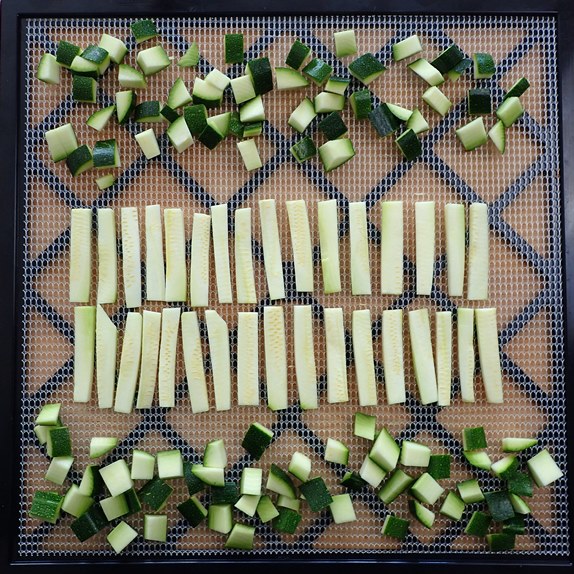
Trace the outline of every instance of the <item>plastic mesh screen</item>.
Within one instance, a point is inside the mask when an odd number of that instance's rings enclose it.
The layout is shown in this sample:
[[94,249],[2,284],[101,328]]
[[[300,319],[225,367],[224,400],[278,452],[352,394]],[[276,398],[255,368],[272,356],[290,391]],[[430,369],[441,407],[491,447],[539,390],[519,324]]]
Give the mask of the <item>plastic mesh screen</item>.
[[[281,65],[293,40],[298,36],[342,75],[350,58],[339,60],[333,55],[333,31],[355,28],[359,53],[371,51],[390,68],[369,87],[376,98],[411,108],[420,105],[432,128],[423,138],[423,156],[416,162],[403,162],[392,138],[378,139],[369,123],[355,121],[349,108],[342,112],[358,154],[348,164],[326,176],[315,160],[299,166],[288,151],[297,137],[286,121],[302,97],[301,91],[275,92],[263,96],[269,122],[257,141],[265,167],[251,174],[244,170],[232,137],[211,152],[198,143],[179,156],[161,134],[161,157],[146,162],[132,136],[143,128],[132,123],[120,128],[113,119],[101,134],[87,127],[84,120],[97,108],[112,102],[118,87],[115,68],[100,83],[97,106],[75,104],[71,98],[71,79],[64,71],[60,86],[46,86],[33,77],[40,56],[63,38],[82,47],[97,43],[103,31],[122,38],[130,49],[126,62],[135,66],[135,47],[127,19],[28,19],[25,60],[26,85],[23,344],[22,387],[21,499],[19,546],[21,557],[113,555],[103,532],[82,544],[68,528],[72,518],[66,515],[53,527],[26,516],[35,489],[63,489],[43,480],[48,462],[32,431],[38,408],[46,402],[63,402],[62,417],[71,430],[76,460],[72,477],[76,481],[87,464],[90,437],[111,434],[121,439],[116,455],[128,457],[134,447],[155,451],[179,447],[188,460],[199,461],[205,442],[220,437],[226,440],[232,479],[250,462],[240,444],[245,429],[254,419],[274,428],[277,438],[259,463],[266,470],[273,461],[285,468],[296,449],[312,457],[314,474],[323,476],[334,494],[340,492],[341,467],[325,462],[321,456],[328,436],[347,442],[351,452],[349,466],[358,470],[367,450],[367,442],[352,435],[352,416],[359,409],[352,360],[349,367],[350,402],[328,405],[322,389],[319,409],[302,413],[297,405],[292,340],[292,304],[314,304],[317,368],[323,382],[326,369],[322,307],[343,307],[348,336],[352,309],[371,309],[380,406],[360,409],[373,415],[397,437],[421,440],[438,452],[453,454],[452,478],[441,482],[449,489],[465,477],[478,476],[486,487],[496,488],[498,481],[468,466],[462,456],[460,441],[462,427],[484,425],[494,460],[504,436],[537,436],[564,471],[566,464],[559,160],[555,21],[549,17],[329,17],[309,18],[229,18],[159,19],[160,41],[176,62],[192,40],[199,43],[202,58],[197,69],[173,67],[149,79],[138,100],[164,99],[178,74],[188,82],[216,67],[234,76],[244,73],[241,67],[224,65],[223,33],[243,31],[248,58],[267,54],[274,66]],[[265,407],[234,407],[228,412],[191,415],[180,352],[175,409],[155,408],[124,415],[98,410],[95,399],[88,405],[73,403],[73,305],[68,302],[69,208],[114,206],[118,220],[120,206],[138,206],[142,224],[144,205],[184,208],[188,242],[193,212],[207,212],[213,203],[253,207],[254,260],[260,312],[267,303],[257,204],[262,198],[276,198],[287,288],[285,306],[291,408],[274,414]],[[404,334],[408,399],[405,405],[388,406],[384,398],[380,322],[383,309],[429,307],[434,332],[434,310],[454,309],[458,306],[497,307],[505,392],[503,405],[487,405],[479,375],[476,380],[477,403],[461,403],[457,380],[450,408],[419,405],[406,330]],[[466,76],[442,87],[454,106],[443,119],[421,102],[424,83],[401,64],[391,64],[391,44],[418,32],[429,61],[454,40],[467,54],[488,50],[497,62],[496,76],[480,83],[492,89],[495,104],[517,79],[526,75],[532,86],[521,99],[527,112],[507,134],[507,152],[502,158],[491,144],[466,154],[453,130],[466,121],[465,93],[476,83]],[[268,526],[257,523],[256,555],[316,552],[468,554],[484,552],[483,540],[462,533],[473,508],[468,506],[461,522],[452,522],[439,515],[431,531],[411,520],[412,531],[404,542],[382,537],[379,530],[388,511],[408,518],[405,496],[386,508],[371,489],[354,496],[357,523],[334,525],[328,512],[314,515],[303,505],[303,518],[295,536],[279,535]],[[490,300],[478,303],[447,296],[442,212],[445,202],[488,201],[491,232]],[[314,297],[296,294],[285,199],[307,199],[314,244],[318,246],[316,201],[335,197],[340,204],[343,292],[324,296],[317,256]],[[80,142],[92,146],[97,140],[117,137],[122,161],[115,186],[99,193],[93,170],[73,179],[64,165],[51,163],[44,140],[44,131],[71,120]],[[535,490],[525,536],[518,536],[515,555],[566,555],[568,551],[567,489],[564,478],[553,487]],[[187,496],[181,480],[167,506],[169,528],[167,544],[146,543],[141,536],[124,552],[137,558],[223,554],[224,537],[202,525],[190,529],[174,507]],[[398,298],[376,295],[380,289],[380,199],[403,199],[405,212],[405,293]],[[414,295],[414,201],[435,199],[437,214],[437,256],[432,297]],[[364,199],[368,206],[373,296],[351,296],[347,203]],[[237,312],[251,307],[219,304],[213,274],[209,303],[228,323],[235,357]],[[120,276],[119,302],[105,308],[122,331],[125,319]],[[143,513],[127,520],[142,533]],[[212,406],[211,376],[207,359],[207,378]],[[159,310],[161,306],[144,301],[145,309]],[[224,109],[232,109],[230,94],[226,95]],[[199,311],[204,336],[203,310]]]

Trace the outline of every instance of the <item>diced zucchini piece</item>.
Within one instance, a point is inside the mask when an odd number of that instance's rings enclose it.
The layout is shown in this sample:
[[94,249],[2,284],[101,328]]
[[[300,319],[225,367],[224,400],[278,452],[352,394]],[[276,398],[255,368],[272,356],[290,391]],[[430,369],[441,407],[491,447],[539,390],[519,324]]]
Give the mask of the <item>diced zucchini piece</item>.
[[349,78],[334,77],[330,77],[324,87],[325,91],[343,96],[350,82]]
[[372,53],[366,53],[359,57],[349,64],[348,69],[351,74],[352,75],[365,85],[368,85],[386,71],[385,67]]
[[259,200],[259,210],[266,277],[271,301],[285,298],[285,290],[282,263],[281,247],[279,233],[276,210],[276,203],[274,199]]
[[116,109],[116,105],[111,105],[95,112],[87,119],[86,124],[97,131],[103,130],[114,113]]
[[531,497],[533,494],[533,490],[532,481],[529,474],[520,472],[514,470],[512,474],[507,479],[507,486],[509,494],[514,494],[518,496],[526,496]]
[[446,74],[449,80],[453,81],[457,81],[462,74],[467,70],[471,68],[473,64],[473,60],[469,58],[462,58],[453,68],[449,70]]
[[327,361],[327,399],[329,403],[347,402],[349,399],[347,383],[347,371],[345,341],[345,334],[343,312],[343,308],[323,308],[324,315]]
[[335,440],[337,439],[328,438],[325,450],[325,459],[326,461],[344,465],[348,465],[349,452],[349,448],[341,441]]
[[382,428],[377,437],[369,453],[369,457],[380,467],[388,473],[396,467],[400,453],[400,448],[386,428]]
[[93,166],[96,168],[114,168],[120,166],[120,159],[117,144],[115,139],[110,139],[96,142],[93,151]]
[[144,539],[147,540],[161,542],[165,542],[167,538],[167,515],[150,515],[146,514],[144,517]]
[[161,45],[158,45],[138,52],[137,57],[137,63],[143,72],[145,76],[149,76],[155,74],[171,65],[171,61],[164,49]]
[[224,474],[224,469],[219,468],[207,467],[203,466],[205,465],[194,464],[191,468],[192,473],[204,483],[210,486],[220,486],[220,487],[225,485]]
[[489,78],[493,76],[496,70],[495,64],[493,59],[491,55],[487,53],[473,53],[473,59],[474,79],[482,79]]
[[409,121],[408,120],[414,111],[394,104],[386,103],[388,108],[397,118],[403,122]]
[[177,64],[180,67],[194,67],[198,65],[199,61],[199,48],[197,42],[192,42],[187,49],[184,55],[180,59]]
[[105,484],[111,496],[116,496],[125,492],[133,488],[133,482],[130,475],[131,474],[128,466],[124,459],[118,459],[118,460],[106,466],[99,469],[99,473]]
[[357,520],[353,505],[352,500],[349,494],[340,494],[332,497],[333,501],[329,506],[335,524],[353,522]]
[[516,455],[510,455],[500,459],[491,465],[490,469],[493,474],[499,478],[503,479],[507,479],[513,476],[518,468],[519,462]]
[[269,59],[265,57],[255,59],[251,60],[247,63],[246,70],[251,77],[256,94],[261,95],[271,91],[273,88],[273,78],[271,65]]
[[153,129],[151,128],[135,135],[135,138],[143,152],[145,156],[148,160],[160,155],[160,149]]
[[415,479],[399,468],[393,472],[391,477],[379,491],[377,494],[378,498],[386,504],[390,504],[392,502],[402,493],[411,486]]
[[416,380],[422,404],[429,404],[438,401],[438,393],[435,368],[433,357],[428,309],[425,308],[409,311],[408,317],[409,321],[409,330],[415,375]]
[[[164,118],[171,124],[172,124],[181,117],[180,116],[177,111],[166,105],[164,105],[160,111],[160,115]],[[170,136],[170,140],[175,147],[175,144]],[[169,137],[169,132],[168,135]]]
[[61,485],[63,484],[71,468],[75,458],[71,456],[57,456],[52,459],[45,475],[45,479],[56,484]]
[[238,317],[237,338],[238,342],[237,355],[237,383],[238,405],[259,405],[259,349],[258,316],[257,312],[239,312]]
[[335,45],[335,53],[337,57],[344,57],[356,54],[357,52],[357,47],[355,34],[355,30],[346,30],[333,33]]
[[200,524],[204,520],[208,513],[207,509],[202,504],[195,496],[191,496],[190,498],[177,506],[179,511],[190,524],[194,528]]
[[385,477],[387,472],[383,469],[367,455],[364,460],[358,475],[367,483],[374,488],[377,488]]
[[503,528],[502,532],[507,534],[518,535],[525,534],[525,525],[524,516],[518,515],[504,521]]
[[528,469],[537,486],[541,487],[551,484],[563,476],[563,472],[558,466],[553,458],[550,454],[547,449],[544,449],[528,460],[527,463]]
[[492,520],[492,517],[481,511],[475,511],[471,517],[464,531],[467,534],[483,537],[485,536]]
[[300,485],[300,490],[313,512],[318,512],[331,504],[333,500],[325,484],[324,480],[320,477],[316,477]]
[[173,449],[175,450],[161,451],[156,454],[158,474],[159,478],[164,479],[183,477],[183,463],[181,453],[178,449]]
[[305,77],[300,73],[298,71],[291,68],[281,67],[275,67],[275,73],[277,84],[277,89],[281,90],[302,88],[306,87],[310,84]]
[[304,131],[316,116],[314,105],[309,98],[304,98],[302,101],[292,113],[288,120],[288,124],[300,133]]
[[69,525],[71,529],[79,540],[83,542],[96,534],[108,525],[108,521],[99,504],[95,504]]
[[462,435],[462,442],[464,451],[473,451],[482,449],[487,448],[487,443],[484,428],[482,427],[470,427],[468,428],[463,428]]
[[203,466],[215,468],[225,468],[227,465],[227,456],[224,442],[221,438],[208,442],[205,448],[203,460]]
[[508,437],[502,439],[502,450],[505,452],[519,452],[527,449],[537,445],[539,441],[535,438],[524,438]]
[[[204,490],[205,488],[205,484],[202,479],[197,476],[196,475],[193,470],[196,465],[195,465],[187,461],[183,463],[184,471],[184,478],[187,488],[189,495],[192,496]],[[224,480],[224,486],[226,484]]]
[[401,447],[401,452],[399,462],[404,466],[427,467],[429,463],[431,454],[431,449],[425,445],[413,441],[403,440]]
[[338,112],[334,111],[318,123],[318,128],[325,136],[329,140],[334,140],[346,134],[348,129]]
[[503,101],[503,102],[496,111],[496,115],[506,128],[511,126],[513,124],[523,115],[524,111],[523,107],[518,97],[509,97]]
[[405,39],[396,43],[392,47],[393,59],[396,61],[400,61],[404,59],[408,58],[422,51],[422,46],[419,37],[416,35],[412,35]]
[[444,500],[439,512],[443,515],[457,521],[461,519],[465,508],[464,502],[453,492],[449,492]]
[[254,140],[244,140],[236,144],[239,151],[243,160],[246,170],[250,171],[261,168],[263,164],[262,163],[257,146]]
[[138,496],[141,501],[157,512],[163,509],[174,490],[172,486],[159,477],[155,477],[145,484],[138,492]]
[[250,76],[246,75],[244,76],[240,76],[231,80],[230,82],[236,104],[241,104],[255,98],[256,95],[254,86]]
[[197,105],[187,106],[184,109],[184,117],[187,125],[192,135],[199,136],[207,126],[207,111],[204,104],[195,104]]
[[315,85],[322,86],[332,74],[333,70],[331,66],[319,58],[314,58],[303,68],[302,73],[311,79]]
[[276,531],[288,534],[294,534],[302,517],[298,512],[286,507],[278,507],[278,516],[273,521],[273,527]]
[[147,82],[144,75],[139,71],[132,67],[126,64],[120,64],[118,70],[118,81],[120,85],[125,88],[138,89],[147,87]]
[[235,523],[229,535],[225,544],[225,548],[230,549],[250,550],[253,549],[255,531],[255,527],[239,523]]
[[357,120],[367,119],[372,109],[371,95],[368,89],[364,89],[352,93],[349,99],[351,107]]
[[233,508],[231,504],[214,504],[213,500],[208,509],[208,525],[211,530],[224,534],[228,534],[232,530],[233,524]]
[[422,133],[429,130],[429,125],[418,108],[415,108],[409,117],[406,121],[406,128],[412,130],[416,134]]
[[222,101],[223,91],[211,84],[200,78],[195,78],[192,93],[192,98],[195,105],[203,104],[207,108],[214,108],[220,106]]
[[55,492],[47,491],[35,491],[29,513],[29,516],[53,524],[55,524],[60,516],[61,508],[64,500],[63,496]]
[[117,64],[120,64],[127,53],[128,50],[126,46],[123,41],[110,35],[106,33],[103,33],[98,46],[102,48],[107,51],[110,57],[111,61]]
[[343,138],[335,140],[329,141],[319,147],[318,152],[326,172],[329,172],[339,167],[354,157],[355,151],[351,140],[347,138]]
[[381,531],[382,534],[388,536],[402,540],[407,537],[409,526],[409,521],[393,516],[395,515],[388,514],[385,518]]
[[255,422],[250,425],[242,441],[242,446],[255,460],[259,460],[272,441],[274,435],[273,431],[263,426],[262,424]]
[[228,34],[225,34],[224,39],[225,63],[242,63],[244,59],[244,36],[240,33],[232,33]]
[[442,455],[431,455],[429,461],[427,472],[436,480],[447,478],[450,478],[450,473],[451,455],[444,454]]
[[334,199],[324,201],[319,201],[317,205],[318,211],[318,221],[320,241],[321,263],[324,287],[325,294],[335,293],[341,291],[341,286],[339,248],[339,219],[337,205],[337,201]]
[[353,471],[347,471],[341,480],[340,484],[345,487],[349,490],[354,491],[358,491],[362,490],[367,483],[357,472]]
[[301,481],[304,482],[308,480],[311,472],[311,459],[303,453],[298,452],[294,452],[291,459],[288,469],[288,471]]
[[301,499],[297,499],[288,497],[284,495],[279,495],[277,499],[277,508],[288,508],[296,512],[300,512]]
[[[272,462],[266,484],[266,489],[281,495],[291,498],[297,498],[295,487],[290,477],[286,472]],[[260,456],[255,458],[260,458]]]
[[489,89],[485,88],[474,88],[468,90],[467,101],[468,111],[469,115],[486,114],[490,114],[492,110],[491,105],[491,94]]
[[[83,77],[90,78],[94,81],[98,79],[99,75],[98,64],[89,61],[80,56],[76,56],[73,60],[70,69],[74,77]],[[91,89],[93,83],[87,82],[84,84]]]
[[502,155],[505,151],[506,139],[506,132],[504,122],[501,120],[494,124],[488,132],[488,136]]
[[376,430],[376,417],[372,415],[368,415],[360,412],[356,412],[354,416],[354,435],[371,440],[375,440]]
[[36,425],[47,426],[60,426],[60,419],[61,403],[50,403],[44,405],[40,411],[35,421]]
[[133,34],[136,40],[136,43],[141,43],[158,35],[157,29],[155,24],[152,20],[148,19],[143,19],[135,22],[130,25]]
[[[422,154],[422,147],[421,143],[412,129],[407,129],[396,139],[396,143],[407,161],[412,161]],[[416,203],[422,203],[421,201]]]
[[257,514],[262,523],[266,523],[279,516],[279,512],[273,503],[271,498],[266,495],[261,497],[257,506]]
[[70,435],[68,427],[58,426],[48,428],[47,434],[46,451],[49,457],[71,456],[72,450]]
[[446,96],[437,86],[432,86],[423,93],[423,100],[433,109],[442,116],[444,117],[452,106],[452,104]]
[[90,150],[86,145],[82,145],[70,153],[66,159],[66,164],[71,174],[75,177],[85,172],[93,167],[92,155]]
[[510,533],[501,532],[499,533],[491,533],[486,535],[486,540],[490,551],[497,552],[509,551],[515,549],[515,535]]
[[103,490],[103,481],[99,473],[100,466],[94,465],[88,465],[85,470],[79,486],[79,493],[87,496],[94,497],[98,496]]
[[94,503],[94,499],[81,493],[78,485],[72,484],[68,490],[64,498],[61,509],[65,512],[77,518],[83,515]]
[[423,58],[419,58],[408,65],[408,68],[424,80],[431,86],[437,86],[444,83],[444,78],[440,72],[433,65]]
[[45,83],[51,85],[55,85],[60,83],[60,67],[57,62],[56,58],[53,54],[45,53],[42,56],[39,62],[36,73],[36,78]]
[[531,514],[531,509],[525,501],[517,495],[513,493],[509,493],[509,498],[515,513],[522,515]]
[[64,67],[69,68],[72,64],[75,57],[79,55],[81,51],[80,47],[79,47],[64,40],[60,40],[57,47],[56,54],[56,59],[57,63]]
[[208,83],[214,86],[221,91],[225,90],[225,88],[230,84],[230,79],[218,69],[214,68],[206,75],[205,80]]
[[243,104],[240,108],[239,115],[240,113],[240,121],[245,124],[249,123],[262,121],[265,120],[265,112],[262,97],[259,95]]
[[457,483],[457,488],[461,498],[465,503],[470,504],[475,502],[479,502],[484,500],[484,496],[476,479],[470,479],[462,482]]
[[134,110],[134,120],[139,123],[160,123],[164,121],[164,117],[161,113],[161,105],[159,101],[145,101],[137,105]]
[[78,144],[72,124],[68,123],[56,128],[45,131],[45,138],[51,158],[55,163],[65,159],[74,151],[78,148]]
[[440,53],[431,63],[443,75],[450,71],[463,60],[464,54],[456,44],[452,44]]
[[298,70],[301,66],[311,51],[310,47],[307,46],[297,39],[293,44],[287,56],[285,63],[292,68]]
[[116,92],[116,112],[119,124],[123,124],[127,121],[135,107],[137,98],[135,93],[131,90]]
[[468,462],[473,466],[485,470],[490,470],[492,465],[492,461],[486,452],[482,451],[464,451],[463,453]]
[[118,442],[117,437],[92,437],[90,442],[89,453],[90,458],[98,458],[107,454],[113,450],[117,446]]
[[153,455],[140,450],[134,449],[132,453],[132,463],[130,476],[134,480],[151,480],[154,474],[155,458]]
[[34,428],[34,432],[36,436],[38,439],[40,445],[44,445],[47,441],[48,427],[44,426],[36,425]]
[[236,508],[251,518],[255,515],[258,504],[261,498],[261,494],[257,495],[246,494],[242,495],[234,506]]
[[124,494],[121,494],[113,497],[105,498],[99,502],[107,520],[110,521],[114,520],[119,517],[127,515],[129,511],[128,503]]
[[456,130],[456,134],[463,145],[466,151],[471,151],[483,145],[487,142],[487,133],[484,124],[483,118],[481,116]]
[[374,127],[380,137],[385,137],[395,132],[400,126],[400,121],[387,105],[384,103],[370,111],[368,116],[371,123]]
[[504,96],[503,99],[504,100],[511,97],[520,97],[530,86],[530,84],[526,78],[523,77],[518,80],[513,85]]
[[235,504],[239,498],[239,492],[235,482],[227,481],[220,487],[211,487],[211,504],[220,505]]
[[411,499],[409,502],[409,508],[411,512],[426,528],[430,529],[434,523],[435,517],[435,513],[421,504],[417,500]]
[[423,473],[415,482],[412,486],[411,489],[412,494],[420,501],[430,505],[434,504],[440,497],[443,494],[444,490],[438,482],[428,473]]
[[501,522],[510,518],[514,517],[514,511],[507,492],[503,491],[494,491],[492,492],[485,492],[484,495],[490,513],[494,521]]
[[286,206],[288,215],[295,270],[296,290],[302,292],[313,292],[313,256],[310,230],[306,202],[302,200],[286,201]]
[[349,202],[349,220],[351,263],[351,282],[353,295],[371,295],[370,265],[368,238],[366,202]]

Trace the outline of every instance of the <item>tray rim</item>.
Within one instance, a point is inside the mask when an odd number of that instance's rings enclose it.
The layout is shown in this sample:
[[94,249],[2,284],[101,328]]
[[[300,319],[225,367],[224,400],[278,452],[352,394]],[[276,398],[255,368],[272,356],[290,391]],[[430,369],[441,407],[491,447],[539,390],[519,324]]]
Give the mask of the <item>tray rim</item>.
[[[574,4],[567,0],[508,0],[503,4],[494,0],[446,0],[426,6],[424,0],[403,0],[399,5],[388,0],[356,0],[350,5],[340,0],[320,1],[311,10],[305,0],[291,0],[287,6],[279,0],[266,0],[259,5],[243,0],[213,0],[207,5],[191,6],[189,0],[99,0],[98,4],[71,0],[4,0],[0,6],[0,121],[5,135],[0,140],[0,169],[6,189],[0,195],[0,266],[13,271],[0,285],[0,295],[4,304],[0,308],[0,359],[7,384],[0,406],[0,426],[8,452],[4,473],[0,473],[0,492],[10,493],[19,487],[19,443],[20,393],[17,385],[22,335],[20,311],[23,270],[20,255],[24,249],[19,217],[23,209],[24,108],[20,96],[25,90],[21,61],[24,48],[23,24],[28,17],[176,16],[220,16],[241,15],[256,16],[405,14],[410,15],[479,15],[552,16],[556,17],[558,42],[559,130],[561,189],[563,194],[562,213],[562,258],[566,361],[565,380],[574,370],[574,347],[568,348],[574,341],[574,129],[567,123],[565,110],[574,105],[574,47],[569,37],[574,23]],[[498,573],[503,570],[542,571],[549,567],[571,567],[573,563],[574,528],[570,528],[570,556],[557,558],[521,556],[516,561],[498,557],[456,554],[434,555],[427,561],[424,554],[392,554],[359,556],[354,553],[262,557],[247,558],[232,554],[228,556],[166,559],[153,561],[124,556],[116,559],[92,558],[23,559],[17,556],[17,535],[14,530],[18,517],[18,497],[4,496],[0,502],[0,509],[7,517],[0,540],[0,557],[3,572],[41,567],[45,572],[60,572],[62,567],[88,566],[93,573],[108,568],[147,569],[163,565],[178,569],[208,562],[215,568],[241,564],[261,571],[272,564],[274,568],[286,569],[296,564],[305,564],[324,569],[338,569],[348,565],[364,568],[379,568],[383,564],[394,571],[421,566],[429,572],[464,567],[478,572],[487,565]],[[574,463],[574,420],[567,418],[567,461],[571,469]],[[566,412],[574,412],[574,393],[566,393]],[[569,523],[574,525],[574,505],[569,504]],[[567,475],[570,493],[574,487],[573,472]]]

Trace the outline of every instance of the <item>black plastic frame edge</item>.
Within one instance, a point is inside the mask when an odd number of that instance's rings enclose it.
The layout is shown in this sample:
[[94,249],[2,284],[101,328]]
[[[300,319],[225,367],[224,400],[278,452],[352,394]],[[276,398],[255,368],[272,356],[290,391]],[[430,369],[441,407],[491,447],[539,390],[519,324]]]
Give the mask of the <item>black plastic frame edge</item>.
[[[399,3],[371,0],[355,0],[350,4],[340,0],[317,0],[311,8],[307,0],[290,0],[288,5],[279,0],[265,0],[258,4],[250,0],[214,0],[198,6],[191,0],[102,0],[95,4],[80,0],[4,0],[0,6],[0,124],[4,130],[0,142],[0,172],[3,184],[0,196],[0,268],[13,271],[0,284],[0,297],[4,304],[0,308],[0,364],[4,365],[3,373],[4,387],[0,404],[0,428],[8,453],[0,480],[0,512],[4,519],[0,528],[0,571],[36,571],[60,573],[73,567],[88,567],[91,573],[126,569],[130,571],[166,567],[173,569],[189,568],[193,564],[209,563],[209,568],[218,571],[234,565],[261,571],[270,568],[282,571],[304,565],[323,570],[342,570],[347,567],[375,570],[382,567],[395,571],[421,567],[431,573],[463,567],[471,573],[491,569],[495,572],[544,572],[551,568],[572,568],[574,538],[570,532],[570,557],[557,560],[530,557],[512,562],[495,556],[434,555],[429,561],[420,555],[412,556],[388,555],[359,557],[355,554],[258,558],[245,558],[238,556],[153,561],[122,558],[111,560],[20,560],[16,554],[17,497],[9,494],[18,491],[19,471],[19,393],[17,372],[20,362],[19,351],[21,338],[19,308],[22,299],[23,241],[20,231],[23,202],[23,111],[19,96],[25,88],[20,63],[23,51],[22,22],[27,17],[57,16],[70,17],[114,15],[118,16],[261,15],[366,14],[375,13],[398,14],[509,14],[532,15],[552,14],[557,16],[559,57],[561,174],[564,197],[562,218],[563,240],[564,301],[566,321],[566,381],[574,368],[574,336],[574,130],[566,120],[568,111],[574,107],[574,48],[571,37],[574,20],[574,5],[568,0],[481,0],[478,4],[471,0],[403,0]],[[567,420],[568,464],[571,470],[574,463],[574,420]],[[567,395],[567,412],[574,413],[574,393]],[[574,526],[574,504],[569,507],[570,524]],[[574,480],[570,471],[568,478],[570,492],[574,492]]]

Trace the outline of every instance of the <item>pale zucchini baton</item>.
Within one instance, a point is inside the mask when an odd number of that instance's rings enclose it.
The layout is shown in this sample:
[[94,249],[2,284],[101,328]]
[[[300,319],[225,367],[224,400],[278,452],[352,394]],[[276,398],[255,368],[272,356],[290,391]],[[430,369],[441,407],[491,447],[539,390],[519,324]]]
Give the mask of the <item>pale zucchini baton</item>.
[[117,251],[115,214],[113,209],[109,208],[103,208],[97,210],[97,223],[98,227],[97,238],[98,268],[97,301],[100,304],[116,303],[117,297]]
[[307,206],[304,200],[286,201],[295,269],[296,290],[300,292],[313,292],[314,288],[313,281],[313,257],[311,237],[308,215]]
[[142,324],[142,345],[139,384],[136,406],[139,409],[152,407],[156,386],[159,357],[159,353],[161,333],[161,313],[144,310]]
[[264,308],[264,338],[265,360],[268,405],[271,410],[279,410],[287,408],[288,404],[287,367],[284,312],[282,307],[271,306]]
[[285,299],[285,293],[280,240],[279,233],[276,210],[276,203],[274,199],[259,200],[259,209],[261,230],[263,247],[265,271],[269,292],[270,300]]
[[185,227],[183,210],[178,208],[164,209],[166,263],[165,274],[165,300],[169,302],[185,302],[187,299],[187,279]]
[[140,236],[138,214],[137,208],[133,207],[122,207],[121,212],[122,255],[123,283],[124,281],[125,303],[126,307],[131,308],[140,307],[142,302],[141,293],[141,267]]
[[343,312],[342,308],[324,308],[324,316],[326,344],[327,358],[327,399],[329,403],[347,402],[349,400],[348,389],[345,338],[345,334]]
[[245,303],[254,304],[257,302],[257,297],[254,277],[252,251],[252,237],[251,208],[240,208],[235,211],[235,237],[234,246],[236,277],[236,288],[237,302],[241,304]]
[[192,235],[190,278],[190,303],[192,307],[207,307],[209,302],[209,266],[210,252],[211,218],[208,214],[194,213]]
[[187,381],[188,393],[191,404],[192,413],[205,412],[209,410],[209,404],[203,359],[201,339],[198,320],[196,311],[182,313],[181,320],[182,341],[186,376]]
[[[164,261],[163,231],[160,205],[150,205],[145,207],[145,227],[146,249],[146,298],[151,301],[165,301],[166,283]],[[164,218],[168,218],[164,211]]]
[[90,298],[91,280],[92,276],[91,253],[91,247],[92,213],[91,209],[83,208],[73,208],[71,212],[70,241],[69,297],[70,303],[88,303]]
[[293,331],[296,375],[299,397],[301,408],[305,410],[314,409],[318,407],[317,386],[317,379],[314,349],[313,324],[313,313],[311,305],[295,305],[293,308],[293,318],[294,324]]
[[229,330],[227,325],[223,318],[215,311],[211,310],[206,310],[205,315],[207,325],[212,371],[212,377],[215,394],[216,411],[229,410],[231,407],[231,369],[229,339]]
[[259,404],[259,353],[258,312],[238,312],[238,317],[237,370],[237,381],[238,405],[250,405],[254,406]]

